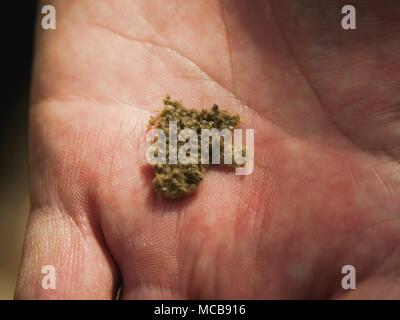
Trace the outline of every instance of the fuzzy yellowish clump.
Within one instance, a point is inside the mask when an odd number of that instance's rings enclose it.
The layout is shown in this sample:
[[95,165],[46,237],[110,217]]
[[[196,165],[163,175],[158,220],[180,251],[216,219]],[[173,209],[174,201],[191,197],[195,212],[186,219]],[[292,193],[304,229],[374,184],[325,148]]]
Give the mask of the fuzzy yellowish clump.
[[[226,129],[233,131],[240,124],[240,119],[238,115],[232,115],[224,110],[220,110],[219,106],[215,104],[209,109],[203,109],[199,111],[191,108],[185,108],[181,102],[171,100],[168,95],[163,101],[164,107],[157,116],[149,118],[149,127],[160,129],[168,136],[170,122],[173,121],[177,123],[177,135],[182,130],[187,128],[195,130],[198,136],[198,141],[200,141],[201,129],[214,129],[221,130]],[[175,199],[185,196],[194,192],[202,181],[206,170],[207,164],[202,164],[199,157],[198,163],[183,164],[179,163],[175,164],[165,163],[156,163],[152,165],[155,175],[153,181],[153,185],[160,194],[167,198]],[[223,164],[224,153],[221,151],[220,163]],[[224,146],[222,136],[220,144],[222,150]],[[177,147],[178,148],[186,142],[178,142]],[[165,155],[168,161],[170,151],[167,151]],[[211,151],[212,145],[211,140],[209,143],[209,148]],[[200,145],[198,155],[201,155]],[[236,165],[233,159],[233,166],[237,166]],[[167,138],[167,150],[169,150]]]

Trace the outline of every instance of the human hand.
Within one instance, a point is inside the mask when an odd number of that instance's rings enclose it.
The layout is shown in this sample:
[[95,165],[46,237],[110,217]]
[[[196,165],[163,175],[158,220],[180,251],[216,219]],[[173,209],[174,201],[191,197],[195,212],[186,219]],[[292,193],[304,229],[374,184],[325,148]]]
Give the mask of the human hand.
[[[340,6],[334,1],[167,1],[70,1],[52,1],[57,9],[57,31],[38,31],[30,117],[30,161],[32,206],[16,298],[112,298],[122,284],[122,299],[149,298],[400,298],[400,148],[400,72],[400,17],[394,2],[354,1],[357,12],[357,30],[345,31],[340,28]],[[209,170],[195,195],[176,201],[162,199],[154,193],[145,157],[145,133],[149,116],[160,107],[162,98],[166,93],[192,107],[217,104],[241,115],[245,127],[255,129],[255,165],[253,174],[243,177],[218,170]],[[341,289],[341,267],[348,263],[357,269],[357,289],[349,292]],[[57,290],[43,290],[40,283],[42,265],[54,265],[57,273]]]

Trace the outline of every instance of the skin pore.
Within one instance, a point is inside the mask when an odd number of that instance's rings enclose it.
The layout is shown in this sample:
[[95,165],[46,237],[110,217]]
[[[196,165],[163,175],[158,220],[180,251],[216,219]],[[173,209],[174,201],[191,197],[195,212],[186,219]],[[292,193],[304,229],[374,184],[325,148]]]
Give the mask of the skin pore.
[[[92,298],[112,298],[121,285],[121,299],[185,298],[400,298],[400,94],[400,14],[394,1],[352,1],[357,10],[357,30],[343,31],[340,26],[340,1],[168,1],[95,1],[45,1],[57,8],[57,29],[51,32],[38,29],[29,124],[31,195],[32,207],[15,298]],[[240,177],[221,171],[210,171],[193,197],[174,203],[158,198],[151,185],[152,174],[146,162],[144,139],[149,116],[157,110],[160,100],[167,92],[193,106],[217,103],[240,115],[247,127],[255,129],[255,163],[252,175]],[[354,265],[357,271],[357,290],[345,291],[341,288],[342,265]],[[42,265],[53,265],[57,272],[57,290],[43,290],[40,284]]]

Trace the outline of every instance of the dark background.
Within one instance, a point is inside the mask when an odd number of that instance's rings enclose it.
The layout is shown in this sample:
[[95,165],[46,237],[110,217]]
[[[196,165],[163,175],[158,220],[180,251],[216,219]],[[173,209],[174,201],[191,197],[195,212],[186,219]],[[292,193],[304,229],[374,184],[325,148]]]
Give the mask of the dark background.
[[14,0],[1,2],[2,8],[0,18],[0,36],[1,41],[0,60],[1,67],[0,72],[1,97],[0,104],[0,227],[0,299],[8,299],[12,298],[19,265],[22,244],[29,208],[27,161],[27,112],[28,108],[33,46],[33,33],[36,13],[37,1],[33,0]]

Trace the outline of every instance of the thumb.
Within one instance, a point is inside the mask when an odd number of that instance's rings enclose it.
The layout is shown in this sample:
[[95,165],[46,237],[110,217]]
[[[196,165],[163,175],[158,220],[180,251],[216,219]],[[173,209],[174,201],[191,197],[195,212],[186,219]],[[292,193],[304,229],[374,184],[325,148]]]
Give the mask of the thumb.
[[15,294],[15,299],[111,299],[116,291],[116,269],[98,233],[94,230],[78,224],[66,213],[56,208],[47,208],[45,209],[36,209],[31,212],[26,235],[21,266]]

